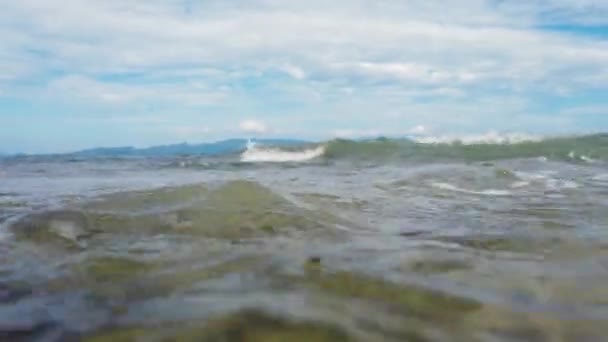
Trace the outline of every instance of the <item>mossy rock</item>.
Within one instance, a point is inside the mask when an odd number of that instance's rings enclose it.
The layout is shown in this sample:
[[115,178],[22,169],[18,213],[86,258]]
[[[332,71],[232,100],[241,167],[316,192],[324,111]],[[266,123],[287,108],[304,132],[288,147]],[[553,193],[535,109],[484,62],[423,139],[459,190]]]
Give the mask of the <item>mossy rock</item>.
[[174,291],[188,289],[199,283],[209,280],[221,278],[232,273],[253,272],[266,258],[247,256],[204,267],[177,269],[170,272],[163,272],[158,274],[151,278],[147,279],[145,283],[138,283],[138,295],[157,296],[164,296],[169,294]]
[[231,273],[250,272],[264,259],[251,257],[245,257],[204,267],[182,267],[168,271],[161,269],[161,265],[109,258],[94,261],[85,267],[85,273],[82,273],[81,280],[85,287],[90,290],[93,296],[104,301],[118,302],[123,304],[137,300],[168,296],[176,291],[188,290],[197,284],[210,280],[221,278]]
[[207,197],[207,205],[213,205],[220,208],[226,208],[245,207],[253,209],[272,208],[286,204],[286,200],[269,189],[255,182],[243,180],[235,180],[227,183],[211,191]]
[[175,187],[169,187],[145,191],[122,192],[108,195],[103,197],[99,200],[85,205],[84,209],[88,211],[97,211],[117,213],[132,213],[157,208],[177,206],[198,201],[204,199],[207,193],[207,188],[205,185],[198,184]]
[[177,216],[187,218],[174,224],[174,232],[178,233],[217,238],[236,239],[250,238],[281,234],[293,231],[301,231],[324,230],[327,226],[303,215],[296,210],[294,212],[269,209],[257,211],[248,209],[238,210],[217,210],[204,209],[196,211],[192,210],[179,212]]
[[76,272],[83,275],[86,279],[97,283],[104,282],[118,282],[136,278],[146,273],[158,268],[158,266],[152,264],[141,262],[126,258],[114,257],[103,257],[101,258],[97,258],[74,267]]
[[82,249],[84,247],[83,240],[91,236],[89,221],[85,213],[74,210],[60,210],[31,215],[24,218],[11,226],[12,231],[18,240],[32,242],[38,244],[52,245],[72,250]]
[[303,342],[315,341],[320,342],[343,342],[352,340],[345,332],[333,326],[312,322],[298,322],[272,316],[257,310],[246,310],[232,315],[211,321],[201,328],[195,328],[181,332],[174,337],[166,340],[180,342],[200,341],[217,342],[231,341],[252,342],[280,342],[284,341]]
[[210,342],[282,342],[286,341],[301,342],[308,341],[323,342],[341,342],[354,341],[347,334],[338,328],[333,326],[315,322],[301,322],[273,316],[259,310],[249,309],[234,314],[204,322],[199,325],[192,325],[178,329],[172,328],[161,329],[157,328],[146,329],[142,328],[136,328],[122,329],[82,339],[85,342],[137,342],[142,341],[175,342],[197,342],[201,341]]
[[[173,200],[173,196],[152,196],[154,201],[137,200],[137,205],[118,197],[113,204],[114,197],[105,201],[87,206],[90,224],[97,231],[116,233],[145,233],[149,234],[166,233],[184,234],[204,237],[229,239],[234,240],[282,234],[292,231],[329,230],[331,224],[338,221],[336,217],[302,209],[268,189],[254,182],[238,180],[229,182],[212,190],[200,189],[177,197],[184,198],[189,196],[197,200],[186,201],[177,206],[162,208],[160,200],[168,197]],[[136,208],[137,210],[126,212],[117,209],[113,211],[98,211],[99,208],[113,208],[115,207]],[[127,199],[131,197],[139,198],[144,195],[135,195],[123,194]],[[147,209],[146,203],[157,205]],[[187,190],[182,189],[180,193]]]
[[472,268],[471,264],[461,260],[435,259],[427,259],[423,260],[418,260],[411,263],[406,268],[416,273],[427,274],[432,274],[447,273],[451,272],[456,271],[468,270]]
[[23,207],[27,206],[27,202],[21,201],[0,201],[0,208],[16,208]]
[[158,334],[158,332],[153,329],[143,328],[131,328],[129,329],[122,329],[100,334],[98,335],[87,337],[82,339],[82,342],[137,342],[160,341]]
[[465,236],[463,237],[447,237],[439,238],[440,241],[448,242],[458,244],[462,246],[481,251],[494,252],[535,252],[535,243],[530,240],[525,240],[522,238],[510,238],[499,236],[494,237],[492,236]]
[[160,271],[164,265],[160,263],[143,262],[124,257],[105,256],[105,257],[90,258],[69,267],[70,273],[61,277],[50,279],[45,285],[46,291],[53,293],[61,293],[79,290],[85,290],[92,300],[99,301],[99,303],[111,303],[122,305],[138,298],[148,298],[146,292],[140,292],[140,283],[152,278],[156,271]]
[[506,169],[498,168],[495,170],[495,174],[497,178],[513,179],[511,180],[517,179],[517,176],[511,171]]
[[307,273],[308,277],[301,281],[320,290],[325,293],[342,296],[374,301],[383,304],[391,306],[395,305],[401,308],[407,313],[417,318],[432,319],[445,322],[451,322],[482,307],[480,303],[471,299],[463,298],[440,292],[409,285],[393,283],[348,272],[327,273],[319,272]]
[[24,282],[14,281],[9,281],[7,282],[0,282],[0,304],[4,304],[13,303],[19,300],[32,294],[32,289],[30,284]]

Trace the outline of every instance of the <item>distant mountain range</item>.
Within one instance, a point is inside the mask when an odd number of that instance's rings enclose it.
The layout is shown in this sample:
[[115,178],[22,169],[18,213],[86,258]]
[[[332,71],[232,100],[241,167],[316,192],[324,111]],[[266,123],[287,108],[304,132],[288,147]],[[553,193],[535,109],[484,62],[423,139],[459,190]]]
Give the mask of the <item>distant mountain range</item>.
[[[230,139],[211,143],[191,144],[186,143],[169,145],[156,146],[145,148],[124,147],[96,148],[79,151],[66,154],[69,155],[88,157],[107,157],[130,156],[160,156],[183,155],[216,155],[242,152],[246,147],[247,139]],[[263,145],[270,145],[282,147],[288,147],[300,145],[309,144],[309,141],[290,139],[255,139],[256,142]]]

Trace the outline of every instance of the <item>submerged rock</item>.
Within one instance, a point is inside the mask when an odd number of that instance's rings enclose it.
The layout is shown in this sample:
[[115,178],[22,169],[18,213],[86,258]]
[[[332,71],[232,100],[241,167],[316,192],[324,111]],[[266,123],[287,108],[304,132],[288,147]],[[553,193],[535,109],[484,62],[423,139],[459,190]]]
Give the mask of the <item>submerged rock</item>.
[[155,265],[125,258],[113,257],[105,257],[101,258],[97,258],[79,265],[75,266],[75,272],[85,275],[88,280],[98,283],[103,282],[113,282],[122,281],[135,278],[156,268]]
[[323,273],[316,277],[310,278],[305,281],[323,291],[337,295],[376,301],[389,305],[398,305],[410,314],[420,318],[426,318],[441,321],[450,321],[481,308],[481,304],[473,300],[459,297],[440,292],[409,285],[392,283],[347,272],[339,272],[337,273]]
[[169,187],[144,191],[122,192],[104,196],[98,200],[84,205],[84,211],[104,212],[124,214],[131,214],[140,213],[156,209],[160,211],[191,204],[204,199],[207,193],[207,188],[205,185],[198,184],[174,187]]
[[207,198],[197,206],[179,210],[170,217],[173,226],[176,232],[186,233],[195,235],[220,238],[237,239],[257,237],[287,233],[293,231],[327,230],[337,219],[303,209],[274,193],[269,189],[254,182],[246,181],[232,181],[210,192]]
[[62,330],[55,323],[47,322],[29,325],[3,326],[2,322],[0,322],[0,341],[20,342],[21,341],[62,341],[66,340]]
[[213,342],[265,342],[280,341],[307,342],[311,341],[324,342],[339,342],[354,341],[351,337],[339,328],[326,324],[314,322],[301,322],[273,316],[259,310],[249,309],[234,314],[204,322],[199,325],[194,324],[180,329],[151,329],[133,328],[102,334],[84,339],[83,342],[122,342],[149,341],[165,341],[196,342],[200,341]]
[[51,244],[71,249],[78,249],[83,248],[87,245],[83,240],[90,236],[92,232],[89,225],[89,220],[84,212],[73,210],[59,210],[28,216],[12,225],[11,228],[15,236],[19,240],[24,240],[40,244]]
[[235,240],[283,234],[298,231],[316,231],[331,232],[331,226],[341,221],[332,215],[319,211],[312,211],[299,207],[265,187],[251,181],[232,181],[212,190],[200,185],[186,186],[173,189],[162,189],[143,192],[125,193],[107,196],[101,200],[82,205],[79,209],[69,209],[28,216],[12,228],[18,237],[38,243],[61,242],[64,246],[78,248],[86,247],[86,238],[98,233],[123,234],[185,234],[194,236]]
[[32,291],[28,284],[24,283],[11,281],[12,282],[0,282],[0,304],[12,303],[17,301],[32,294]]
[[454,271],[468,270],[474,267],[469,263],[463,260],[437,259],[425,259],[423,260],[418,260],[411,263],[407,266],[407,269],[417,273],[426,274],[446,273]]

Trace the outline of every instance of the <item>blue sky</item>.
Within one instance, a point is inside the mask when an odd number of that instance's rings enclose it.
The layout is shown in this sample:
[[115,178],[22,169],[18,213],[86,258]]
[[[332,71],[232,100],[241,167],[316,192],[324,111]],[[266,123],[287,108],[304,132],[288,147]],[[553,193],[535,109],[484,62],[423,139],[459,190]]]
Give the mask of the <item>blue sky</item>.
[[22,0],[3,3],[0,13],[0,152],[59,152],[96,146],[149,145],[182,142],[202,142],[237,136],[290,137],[313,139],[382,135],[397,136],[412,134],[435,136],[484,134],[491,131],[533,134],[558,134],[608,131],[608,0],[470,0],[450,1],[428,0],[247,0],[224,1],[152,0]]

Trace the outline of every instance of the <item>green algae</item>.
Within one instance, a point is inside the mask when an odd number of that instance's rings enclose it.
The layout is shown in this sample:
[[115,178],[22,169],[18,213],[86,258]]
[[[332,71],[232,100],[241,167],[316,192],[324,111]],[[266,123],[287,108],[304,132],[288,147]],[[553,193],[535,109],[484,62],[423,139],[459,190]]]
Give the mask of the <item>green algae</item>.
[[162,273],[151,279],[150,282],[141,287],[142,291],[147,292],[151,295],[165,295],[177,290],[188,289],[198,283],[223,277],[231,273],[251,272],[266,259],[261,257],[246,256],[208,266],[184,269],[180,269]]
[[32,289],[30,284],[25,282],[19,281],[7,281],[5,282],[0,282],[0,304],[4,304],[13,303],[19,300],[32,294]]
[[319,213],[312,212],[298,207],[270,190],[256,183],[247,181],[232,181],[210,192],[208,197],[198,207],[179,210],[174,214],[173,227],[175,232],[207,237],[234,239],[261,237],[268,235],[286,234],[292,231],[327,231],[331,224],[338,222],[337,218]]
[[327,294],[332,294],[338,296],[368,300],[387,305],[400,307],[408,313],[419,318],[427,318],[445,322],[453,321],[466,314],[478,310],[482,305],[471,299],[463,298],[432,290],[410,285],[394,283],[349,272],[338,272],[334,273],[322,272],[307,273],[307,277],[300,281]]
[[75,271],[84,274],[87,279],[98,283],[101,282],[118,282],[136,278],[146,273],[158,268],[158,266],[125,258],[113,257],[103,257],[75,266]]
[[285,341],[302,342],[316,341],[321,342],[343,342],[354,341],[350,336],[337,327],[322,323],[310,321],[299,321],[277,317],[256,309],[245,309],[236,313],[183,327],[178,329],[170,327],[163,329],[154,328],[150,329],[138,328],[132,328],[122,329],[85,338],[82,342],[131,342],[146,341],[179,342],[196,342],[200,341],[217,342],[281,342]]
[[105,303],[110,302],[119,305],[114,309],[121,310],[122,306],[133,301],[169,295],[176,291],[188,290],[198,283],[223,277],[231,273],[250,272],[266,258],[258,257],[243,257],[203,267],[177,266],[159,262],[142,262],[126,258],[110,257],[103,257],[87,260],[71,267],[73,271],[71,276],[50,280],[46,286],[48,291],[55,292],[64,292],[79,289],[86,289],[94,299]]
[[329,194],[315,193],[295,193],[294,195],[298,198],[307,203],[320,207],[325,207],[329,206],[334,207],[338,209],[345,210],[363,210],[369,207],[370,203],[369,201],[352,198],[349,200],[345,200],[339,196]]
[[469,248],[480,251],[493,252],[534,252],[538,244],[533,241],[520,238],[510,238],[502,236],[470,236],[466,237],[442,237],[437,239],[440,241],[454,243]]
[[152,329],[140,328],[131,328],[129,329],[115,330],[110,332],[84,338],[80,341],[85,342],[126,342],[155,341],[159,341],[159,339],[154,337],[154,335],[159,334]]
[[169,187],[146,191],[142,191],[124,192],[112,194],[102,197],[101,200],[90,203],[85,205],[83,209],[95,211],[106,211],[124,213],[130,213],[142,211],[154,208],[159,208],[178,206],[187,203],[195,202],[204,198],[207,193],[207,186],[200,184],[175,187]]
[[245,310],[226,317],[211,321],[202,328],[195,328],[179,333],[173,338],[167,340],[183,342],[206,341],[212,342],[231,341],[256,342],[278,342],[282,341],[305,342],[311,341],[326,342],[344,342],[353,340],[345,332],[333,326],[312,322],[298,322],[272,316],[257,310]]
[[472,265],[462,260],[434,259],[427,259],[423,260],[418,260],[411,263],[406,268],[412,271],[423,274],[430,274],[447,273],[451,272],[456,271],[468,270],[472,268]]
[[23,207],[27,206],[27,202],[21,201],[0,201],[0,208],[16,208]]
[[134,194],[126,193],[108,196],[103,201],[86,204],[81,209],[60,211],[31,216],[21,222],[14,229],[18,237],[40,243],[52,241],[74,248],[82,247],[79,241],[100,234],[170,234],[189,235],[205,238],[217,238],[235,240],[254,238],[285,234],[298,231],[321,232],[327,234],[338,234],[330,228],[336,224],[344,224],[341,219],[322,211],[311,211],[299,207],[273,192],[269,189],[254,182],[244,181],[231,181],[212,190],[200,185],[170,189],[163,189]]
[[28,241],[37,244],[51,245],[69,250],[79,250],[83,248],[82,239],[91,236],[88,230],[89,224],[86,214],[80,211],[62,210],[64,211],[53,211],[29,216],[19,221],[10,227],[18,241]]
[[266,233],[275,233],[275,231],[276,231],[272,225],[266,224],[261,226],[260,225],[259,230],[260,230]]
[[518,177],[511,171],[506,169],[498,168],[496,170],[495,168],[495,173],[496,177],[500,178],[511,179],[511,180],[518,179]]
[[548,313],[538,312],[516,312],[489,305],[476,313],[466,317],[463,326],[480,335],[492,340],[527,341],[602,341],[608,332],[604,320],[577,320],[561,319]]

